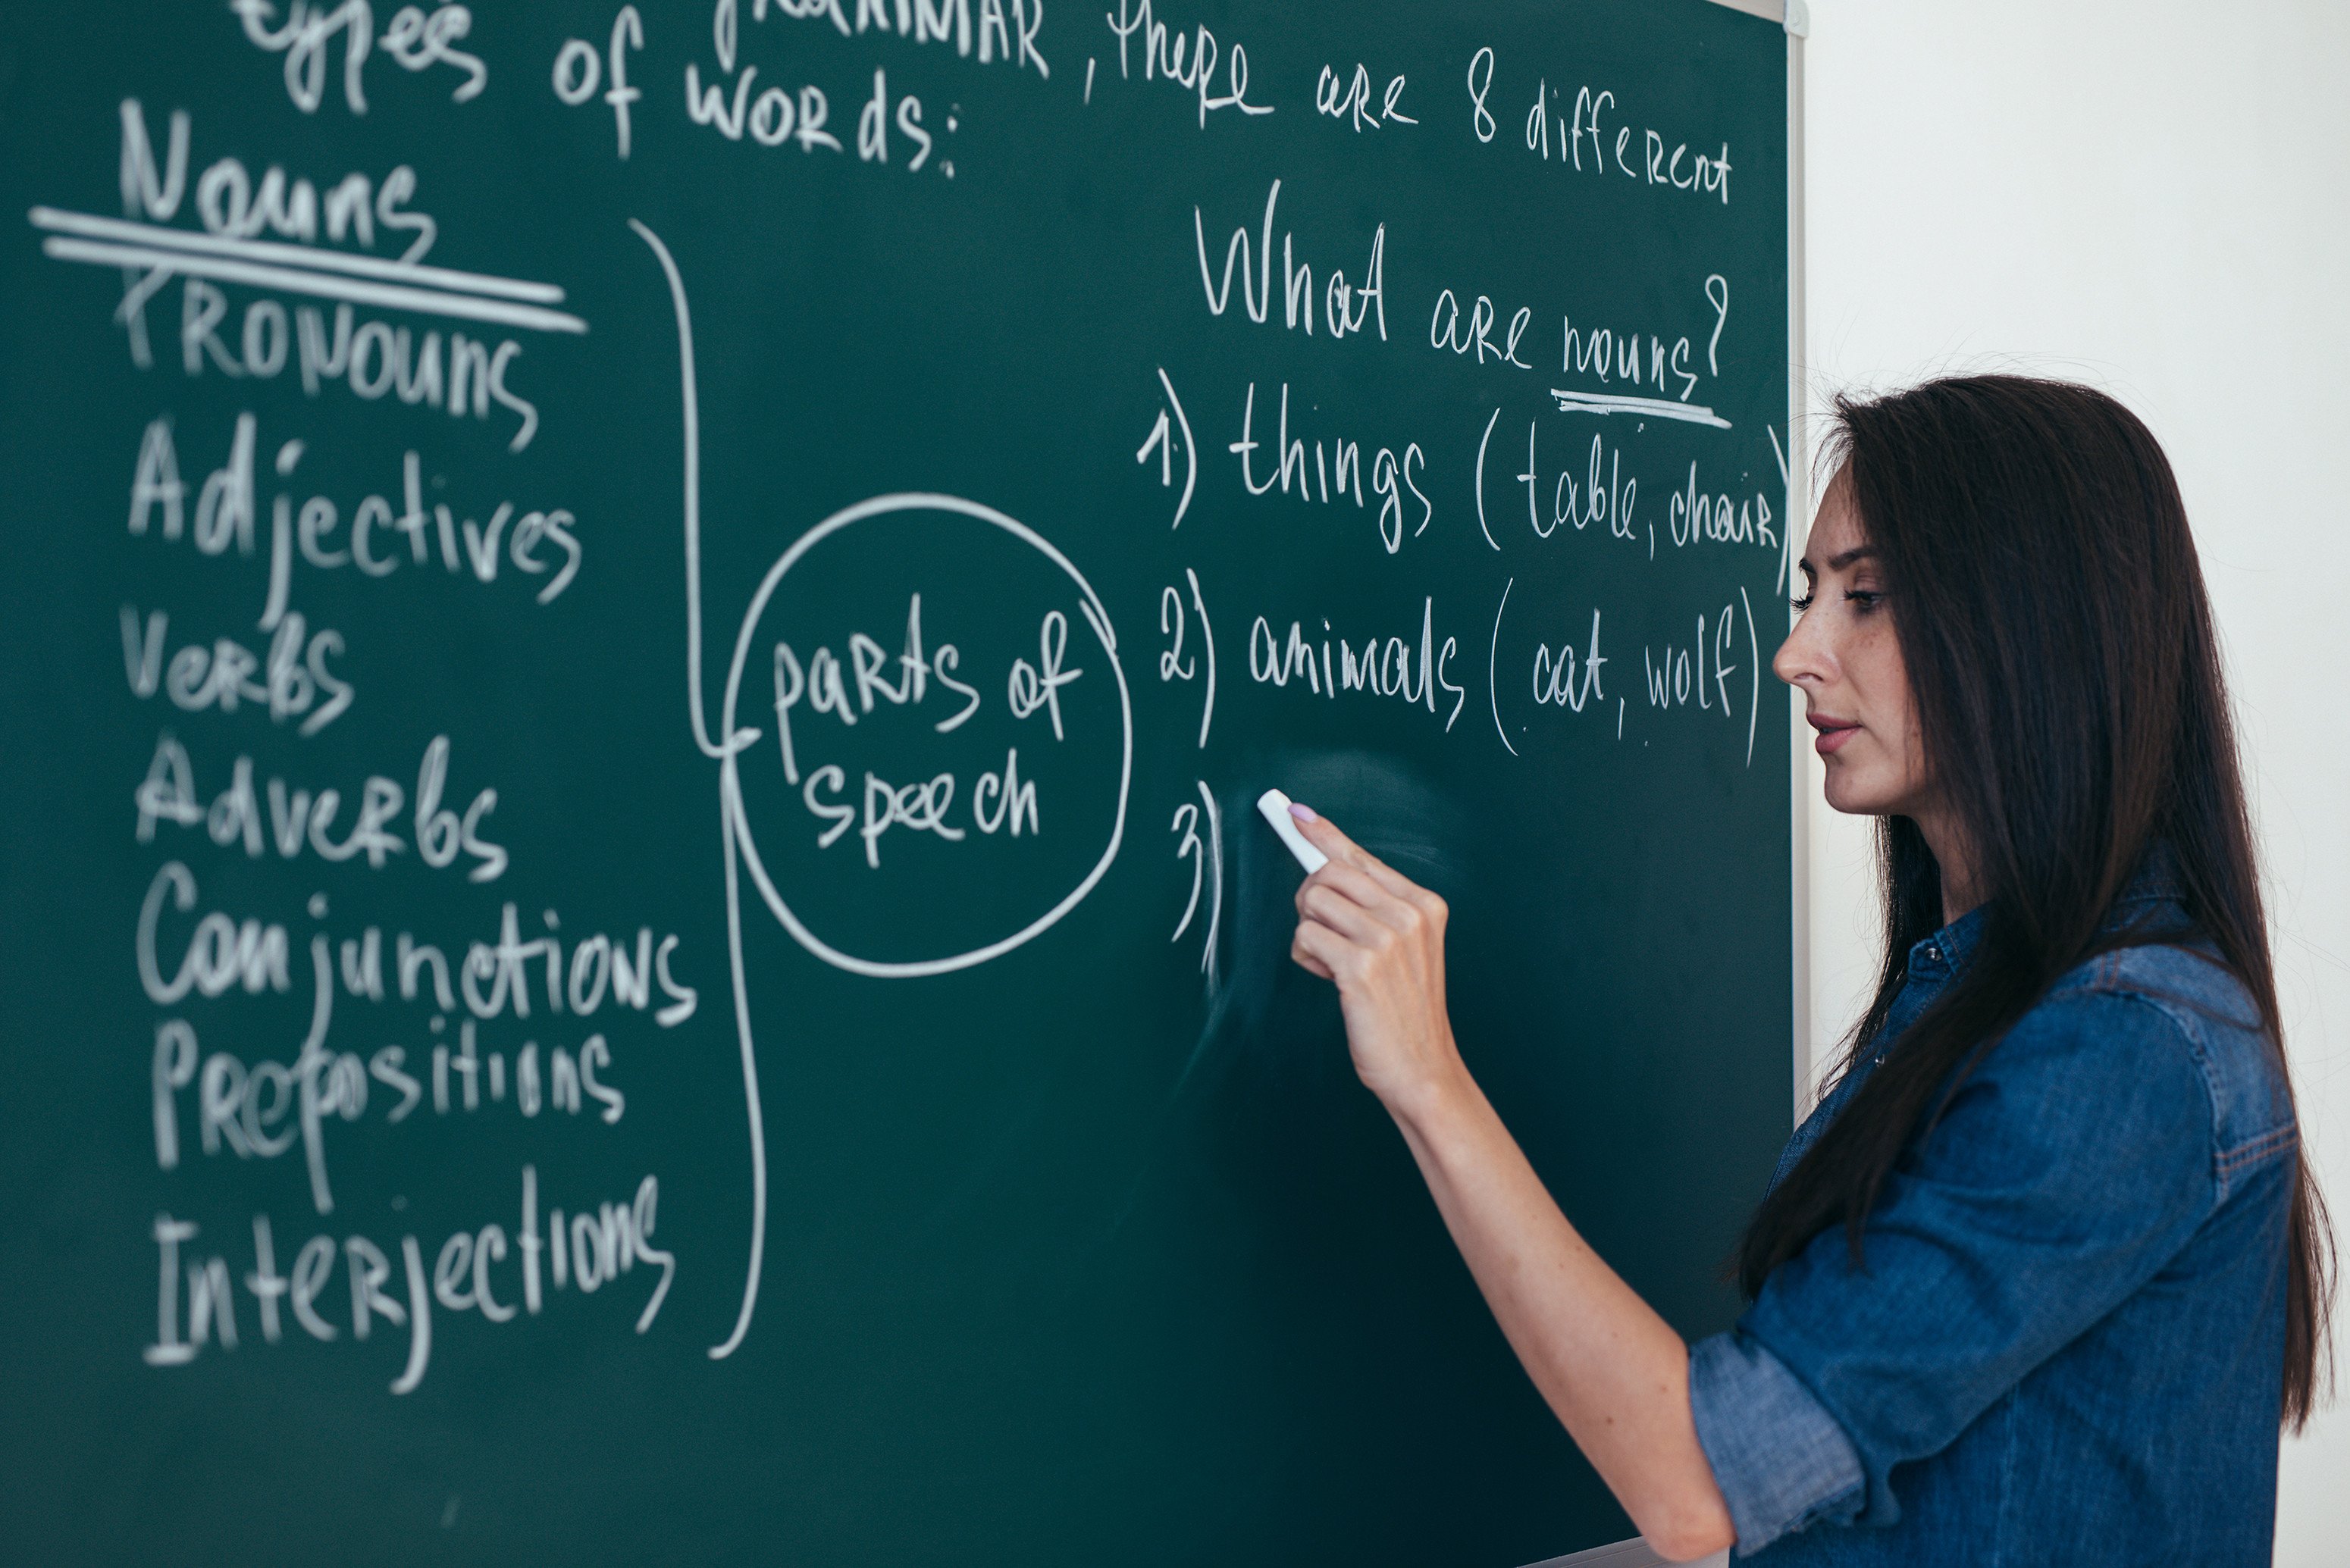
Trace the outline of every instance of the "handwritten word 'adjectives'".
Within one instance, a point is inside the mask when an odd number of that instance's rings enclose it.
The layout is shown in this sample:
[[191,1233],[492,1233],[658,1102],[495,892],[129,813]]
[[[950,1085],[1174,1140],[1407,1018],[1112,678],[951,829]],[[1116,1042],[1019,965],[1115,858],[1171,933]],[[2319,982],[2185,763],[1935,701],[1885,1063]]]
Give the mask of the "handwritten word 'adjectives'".
[[443,2],[430,12],[412,5],[397,9],[380,35],[375,34],[369,0],[343,0],[334,6],[294,0],[283,25],[273,27],[277,7],[269,0],[231,0],[228,9],[239,17],[246,39],[263,50],[284,55],[285,82],[291,100],[304,113],[315,112],[325,98],[327,59],[338,34],[342,41],[342,93],[352,114],[366,114],[365,67],[376,48],[411,74],[444,65],[465,75],[451,93],[452,101],[463,103],[480,95],[486,84],[487,68],[479,57],[452,47],[470,34],[473,17],[467,5]]
[[[1236,227],[1227,246],[1220,282],[1211,272],[1201,210],[1195,204],[1195,240],[1203,290],[1211,314],[1221,317],[1228,307],[1237,265],[1245,312],[1251,321],[1263,325],[1268,319],[1271,298],[1272,240],[1275,211],[1282,182],[1276,178],[1270,188],[1255,252],[1255,279],[1251,279],[1252,242],[1245,227]],[[1342,269],[1331,268],[1319,299],[1324,327],[1333,339],[1363,331],[1367,320],[1375,321],[1380,339],[1388,337],[1384,314],[1384,223],[1375,227],[1361,285],[1350,284]],[[1316,297],[1312,267],[1295,260],[1294,231],[1283,234],[1284,327],[1314,334]]]
[[1104,14],[1110,30],[1118,36],[1120,79],[1133,79],[1134,68],[1129,57],[1129,41],[1140,35],[1140,75],[1145,82],[1159,78],[1195,96],[1199,125],[1204,130],[1212,112],[1236,108],[1244,118],[1274,113],[1274,105],[1247,102],[1248,66],[1246,48],[1235,41],[1225,58],[1226,90],[1220,95],[1211,90],[1219,47],[1215,35],[1201,24],[1189,36],[1154,18],[1151,0],[1120,0],[1116,15]]
[[[572,513],[560,507],[517,513],[513,502],[500,501],[485,520],[460,515],[447,502],[426,507],[421,454],[410,450],[402,457],[400,508],[380,493],[363,496],[346,517],[331,498],[315,493],[300,503],[283,490],[271,499],[268,580],[261,629],[273,628],[286,611],[296,559],[307,571],[336,572],[348,566],[369,579],[392,576],[406,559],[417,566],[436,563],[449,575],[469,573],[483,585],[494,584],[509,563],[525,583],[538,579],[535,602],[551,604],[575,579],[584,556]],[[166,415],[151,421],[144,432],[130,486],[128,531],[136,538],[154,534],[165,544],[186,538],[204,556],[255,556],[257,416],[238,414],[226,461],[204,481],[189,507],[190,486],[182,477],[172,422]],[[306,442],[295,438],[280,444],[272,467],[280,481],[290,479],[308,452]]]

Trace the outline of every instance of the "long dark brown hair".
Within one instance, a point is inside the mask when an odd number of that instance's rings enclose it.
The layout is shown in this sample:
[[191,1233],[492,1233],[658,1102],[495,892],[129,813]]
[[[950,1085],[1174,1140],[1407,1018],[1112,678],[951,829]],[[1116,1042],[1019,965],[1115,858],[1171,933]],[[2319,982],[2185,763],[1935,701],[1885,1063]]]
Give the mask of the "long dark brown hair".
[[[1865,1220],[1888,1175],[1938,1119],[1959,1085],[2062,974],[2101,952],[2163,937],[2106,927],[2118,897],[2158,845],[2165,846],[2189,916],[2248,992],[2284,1071],[2278,1001],[2218,641],[2178,485],[2147,427],[2112,398],[2078,385],[2005,375],[1945,379],[1879,399],[1839,398],[1830,450],[1884,573],[1931,778],[1973,853],[1985,916],[1977,955],[1852,1097],[1835,1122],[1759,1209],[1740,1247],[1739,1275],[1748,1293],[1824,1231],[1842,1225],[1857,1265]],[[2288,1233],[2283,1422],[2298,1430],[2318,1397],[2326,1336],[2333,1245],[2306,1159],[2296,1157]],[[1874,1001],[1846,1043],[1852,1057],[1880,1032],[1905,975],[1908,949],[1944,923],[1939,866],[1913,821],[1896,815],[1878,823],[1886,948]]]

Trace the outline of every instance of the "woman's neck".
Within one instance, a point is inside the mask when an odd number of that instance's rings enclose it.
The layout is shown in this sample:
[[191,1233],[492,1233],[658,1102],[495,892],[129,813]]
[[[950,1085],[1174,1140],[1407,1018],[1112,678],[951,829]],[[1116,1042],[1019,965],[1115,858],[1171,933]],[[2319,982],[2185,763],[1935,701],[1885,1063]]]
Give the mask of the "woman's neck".
[[1948,924],[1977,907],[1982,900],[1974,859],[1956,822],[1947,811],[1936,809],[1911,813],[1911,817],[1937,862],[1941,895],[1943,923]]

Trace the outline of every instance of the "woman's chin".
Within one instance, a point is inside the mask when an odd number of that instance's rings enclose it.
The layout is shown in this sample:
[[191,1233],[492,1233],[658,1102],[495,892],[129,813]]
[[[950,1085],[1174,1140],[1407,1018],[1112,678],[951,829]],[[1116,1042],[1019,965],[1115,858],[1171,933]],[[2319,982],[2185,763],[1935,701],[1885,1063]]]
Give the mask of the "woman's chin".
[[1872,786],[1872,781],[1855,775],[1851,769],[1839,769],[1831,760],[1823,794],[1830,808],[1841,814],[1858,815],[1882,815],[1891,814],[1897,807],[1898,791]]

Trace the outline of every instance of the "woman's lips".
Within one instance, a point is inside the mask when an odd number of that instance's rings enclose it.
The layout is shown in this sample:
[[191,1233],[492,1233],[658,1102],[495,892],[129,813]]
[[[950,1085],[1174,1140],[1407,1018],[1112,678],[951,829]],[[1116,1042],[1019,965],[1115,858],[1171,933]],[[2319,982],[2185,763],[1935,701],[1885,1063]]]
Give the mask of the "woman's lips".
[[1815,751],[1824,757],[1834,753],[1861,728],[1858,724],[1814,717],[1810,721],[1820,732],[1815,741]]

